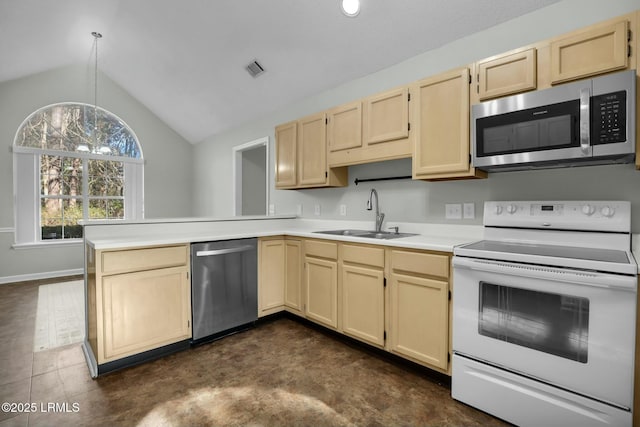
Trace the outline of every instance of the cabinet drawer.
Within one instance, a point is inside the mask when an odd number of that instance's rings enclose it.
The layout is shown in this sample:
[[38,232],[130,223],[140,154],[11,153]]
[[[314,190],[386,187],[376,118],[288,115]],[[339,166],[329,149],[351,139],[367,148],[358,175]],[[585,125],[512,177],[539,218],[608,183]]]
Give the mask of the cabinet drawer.
[[139,271],[187,265],[189,261],[189,253],[188,246],[184,245],[179,246],[157,247],[152,248],[136,249],[117,251],[110,251],[102,252],[102,274],[113,274],[126,272]]
[[384,269],[384,249],[371,247],[344,244],[342,247],[342,258],[344,262],[354,263],[379,267]]
[[396,271],[401,271],[448,278],[449,276],[449,257],[445,255],[394,250],[391,253],[391,268]]
[[337,244],[335,243],[321,241],[311,240],[307,240],[305,243],[305,254],[308,256],[312,256],[337,260]]

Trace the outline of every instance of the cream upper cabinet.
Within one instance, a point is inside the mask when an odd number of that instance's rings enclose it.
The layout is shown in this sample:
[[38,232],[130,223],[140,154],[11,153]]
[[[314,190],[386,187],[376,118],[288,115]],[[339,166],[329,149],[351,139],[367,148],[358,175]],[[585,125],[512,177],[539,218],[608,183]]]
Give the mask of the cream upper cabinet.
[[353,337],[383,348],[385,341],[385,306],[384,249],[380,247],[370,247],[357,245],[341,244],[341,261],[340,263],[342,314],[341,318],[342,332]]
[[363,136],[365,145],[371,145],[401,139],[408,138],[409,134],[409,102],[408,87],[402,87],[397,89],[392,90],[369,97],[364,100],[364,131]]
[[358,148],[362,146],[362,101],[351,103],[337,107],[331,110],[327,114],[328,123],[327,132],[327,141],[329,153],[338,152],[342,150]]
[[299,315],[303,315],[304,311],[303,302],[303,282],[302,271],[303,267],[302,250],[302,242],[299,240],[286,238],[284,242],[284,254],[285,258],[284,262],[285,282],[284,302],[287,310]]
[[300,186],[306,186],[325,185],[328,177],[326,139],[326,116],[325,112],[299,119],[298,165],[298,182]]
[[293,121],[276,127],[275,132],[275,184],[276,188],[289,188],[297,186],[297,122]]
[[626,19],[622,19],[615,22],[610,22],[591,26],[586,29],[574,32],[568,36],[551,41],[551,84],[556,84],[600,74],[628,68],[630,50],[628,40],[630,35],[629,30],[630,22]]
[[347,186],[348,172],[346,167],[329,168],[327,162],[327,143],[326,138],[327,120],[325,112],[303,118],[297,121],[277,126],[275,131],[276,139],[275,174],[276,189],[288,189]]
[[189,276],[189,245],[175,245],[132,249],[87,251],[88,278],[87,283],[89,297],[87,311],[89,327],[88,333],[90,345],[99,365],[191,338],[191,290]]
[[411,114],[413,126],[413,179],[437,179],[475,177],[485,177],[486,173],[473,169],[470,164],[469,113],[469,68],[461,68],[416,82],[411,87]]
[[337,244],[332,242],[305,240],[304,278],[306,299],[306,317],[333,329],[337,329],[338,325],[338,277]]
[[484,101],[490,99],[523,92],[536,89],[537,85],[537,51],[534,47],[529,49],[521,50],[499,55],[480,61],[475,64],[477,86],[476,90],[480,101]]
[[449,351],[449,288],[448,281],[450,257],[444,254],[435,254],[401,250],[391,250],[389,296],[389,314],[390,318],[389,349],[393,352],[438,369],[444,372],[448,371]]
[[281,310],[284,305],[285,301],[285,242],[283,238],[272,239],[266,238],[259,241],[258,267],[258,316],[268,315]]

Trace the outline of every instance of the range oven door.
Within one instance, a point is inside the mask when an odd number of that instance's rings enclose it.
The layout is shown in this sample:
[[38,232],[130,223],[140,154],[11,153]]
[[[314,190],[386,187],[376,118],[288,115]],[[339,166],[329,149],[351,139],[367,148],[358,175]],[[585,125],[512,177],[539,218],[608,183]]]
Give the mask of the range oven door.
[[455,256],[453,260],[454,270],[453,311],[453,347],[454,353],[535,379],[554,386],[624,408],[631,408],[632,404],[637,277],[530,265]]

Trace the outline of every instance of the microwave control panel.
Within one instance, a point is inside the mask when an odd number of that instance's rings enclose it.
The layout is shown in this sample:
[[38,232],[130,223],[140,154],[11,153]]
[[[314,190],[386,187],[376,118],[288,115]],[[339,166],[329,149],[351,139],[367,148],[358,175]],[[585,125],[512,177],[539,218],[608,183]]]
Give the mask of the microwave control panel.
[[627,142],[626,129],[626,91],[615,92],[591,97],[591,137],[592,145]]

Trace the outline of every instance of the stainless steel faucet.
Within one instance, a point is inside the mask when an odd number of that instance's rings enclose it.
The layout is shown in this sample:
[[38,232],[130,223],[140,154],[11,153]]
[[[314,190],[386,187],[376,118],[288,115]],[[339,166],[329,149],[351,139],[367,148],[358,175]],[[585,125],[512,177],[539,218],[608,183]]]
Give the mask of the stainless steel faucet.
[[385,214],[379,212],[378,194],[375,189],[371,189],[371,190],[367,204],[367,210],[372,210],[372,198],[375,194],[375,210],[376,218],[375,220],[376,232],[381,232],[382,225],[384,218]]

